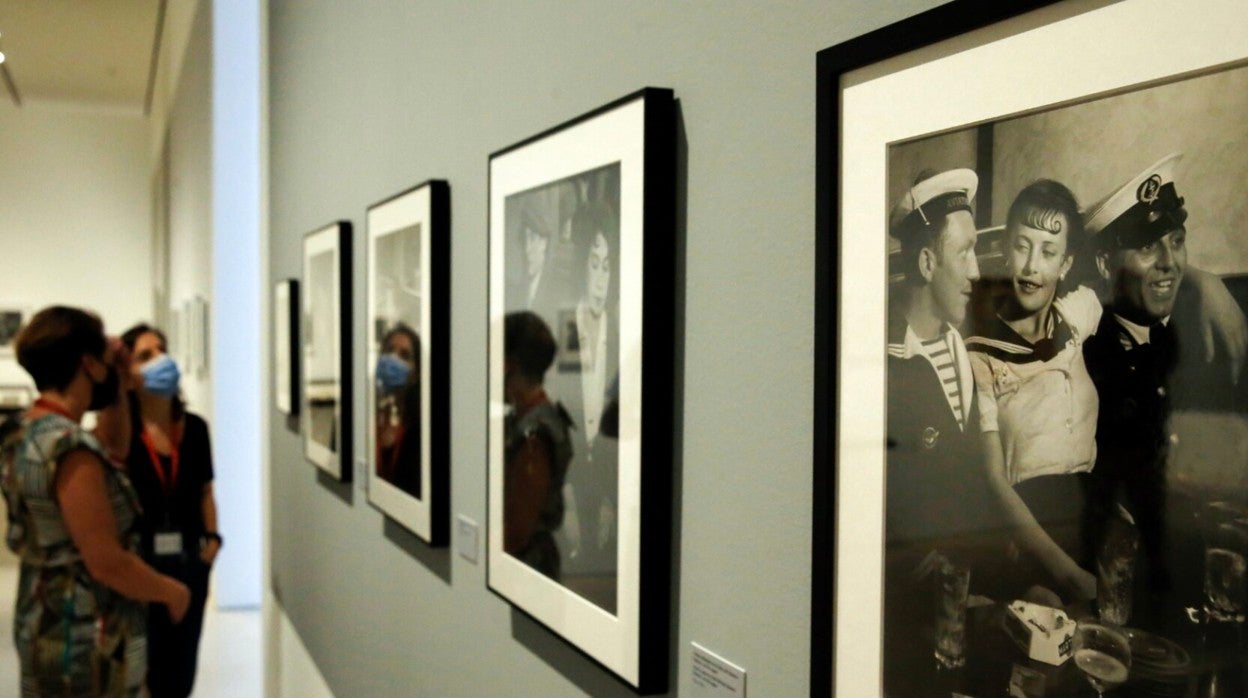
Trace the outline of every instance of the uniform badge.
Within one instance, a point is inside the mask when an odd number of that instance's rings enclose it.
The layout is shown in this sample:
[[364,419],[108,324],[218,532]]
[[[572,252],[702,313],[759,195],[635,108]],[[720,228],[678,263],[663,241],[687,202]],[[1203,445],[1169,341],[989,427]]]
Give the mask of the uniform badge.
[[940,436],[939,430],[934,427],[929,426],[923,430],[921,439],[923,447],[927,449],[934,449]]
[[1161,178],[1159,174],[1154,174],[1142,182],[1137,189],[1137,200],[1142,203],[1147,204],[1151,204],[1158,200],[1162,184]]

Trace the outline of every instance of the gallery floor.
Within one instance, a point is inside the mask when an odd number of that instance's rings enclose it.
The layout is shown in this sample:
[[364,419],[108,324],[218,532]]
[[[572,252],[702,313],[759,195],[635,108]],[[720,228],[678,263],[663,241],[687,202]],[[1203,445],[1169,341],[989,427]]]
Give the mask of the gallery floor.
[[[218,611],[210,598],[200,650],[200,666],[193,698],[215,698],[221,696],[245,698],[257,698],[263,694],[263,646],[261,634],[261,614],[260,610]],[[0,698],[19,696],[17,659],[12,640],[12,619],[19,567],[17,560],[4,546],[0,544]]]

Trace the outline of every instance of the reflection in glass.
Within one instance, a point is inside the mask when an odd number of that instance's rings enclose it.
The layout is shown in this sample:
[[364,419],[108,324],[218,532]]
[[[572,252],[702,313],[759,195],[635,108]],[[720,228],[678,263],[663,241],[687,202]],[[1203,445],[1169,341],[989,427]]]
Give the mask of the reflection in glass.
[[422,321],[421,300],[421,226],[417,223],[375,238],[372,270],[375,305],[371,331],[374,381],[373,402],[373,438],[376,476],[416,498],[422,497],[422,349],[419,329]]
[[335,254],[332,249],[313,255],[309,264],[307,313],[303,319],[308,339],[304,363],[308,371],[308,400],[311,441],[332,452],[337,451],[338,349],[335,333],[337,308],[334,301],[337,288],[335,273]]
[[375,443],[376,447],[376,472],[378,476],[417,498],[421,497],[420,344],[417,334],[404,324],[398,324],[387,332],[380,345],[380,355],[375,369],[376,389]]
[[555,342],[547,325],[535,314],[528,311],[508,314],[505,319],[504,397],[508,408],[505,425],[504,506],[504,550],[555,580],[561,579],[561,557],[554,536],[564,519],[563,485],[573,449],[569,433],[572,421],[562,406],[550,400],[543,387],[543,377],[554,360]]
[[[619,304],[619,223],[620,171],[618,162],[506,197],[506,273],[505,307],[510,314],[523,313],[540,320],[551,339],[551,359],[538,378],[551,406],[564,414],[569,458],[565,474],[551,472],[552,481],[559,481],[558,503],[562,514],[551,532],[550,547],[559,564],[558,580],[568,589],[610,613],[616,613],[618,574],[619,481],[618,412],[618,368],[620,351]],[[511,362],[513,345],[505,351]]]

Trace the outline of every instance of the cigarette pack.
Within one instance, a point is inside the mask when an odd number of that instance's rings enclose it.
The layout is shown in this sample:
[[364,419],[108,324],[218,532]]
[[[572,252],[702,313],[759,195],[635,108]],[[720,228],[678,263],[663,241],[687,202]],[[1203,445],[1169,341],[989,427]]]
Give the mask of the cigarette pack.
[[1062,610],[1017,600],[1009,605],[1005,620],[1005,630],[1015,643],[1032,659],[1056,666],[1063,663],[1072,656],[1076,622],[1070,619]]

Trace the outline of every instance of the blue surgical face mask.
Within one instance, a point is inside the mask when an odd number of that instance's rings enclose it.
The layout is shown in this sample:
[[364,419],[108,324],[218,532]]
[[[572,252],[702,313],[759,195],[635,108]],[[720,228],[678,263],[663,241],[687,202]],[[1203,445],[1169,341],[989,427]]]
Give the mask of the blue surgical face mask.
[[381,390],[385,393],[395,392],[405,387],[410,373],[411,368],[408,363],[404,361],[395,354],[387,353],[379,358],[376,371],[376,379]]
[[146,362],[140,369],[144,382],[144,390],[152,394],[163,397],[171,397],[177,394],[179,388],[180,372],[176,363],[169,355],[163,354]]

